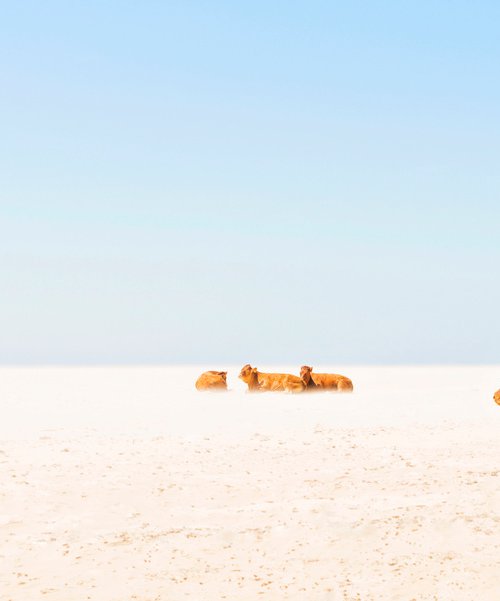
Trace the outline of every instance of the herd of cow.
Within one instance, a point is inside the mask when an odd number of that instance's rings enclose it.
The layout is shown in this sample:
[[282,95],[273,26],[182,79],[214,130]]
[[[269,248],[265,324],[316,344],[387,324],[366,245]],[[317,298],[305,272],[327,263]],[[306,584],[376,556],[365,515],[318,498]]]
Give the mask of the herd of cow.
[[[247,364],[241,370],[238,377],[247,384],[249,392],[267,392],[265,391],[297,393],[326,390],[342,392],[353,392],[353,382],[347,377],[339,374],[315,373],[312,367],[304,365],[300,370],[300,377],[291,374],[259,372],[257,368]],[[206,371],[200,375],[195,384],[197,390],[227,390],[226,371]],[[494,401],[500,406],[500,389],[494,393]]]
[[[342,392],[352,392],[354,383],[347,377],[339,374],[319,373],[313,372],[313,367],[303,365],[300,370],[300,377],[290,374],[261,372],[256,368],[247,363],[241,370],[238,377],[247,384],[249,392],[264,392],[268,391],[279,392],[297,393],[327,390]],[[199,376],[195,385],[198,390],[227,390],[227,372],[221,371],[206,371]]]

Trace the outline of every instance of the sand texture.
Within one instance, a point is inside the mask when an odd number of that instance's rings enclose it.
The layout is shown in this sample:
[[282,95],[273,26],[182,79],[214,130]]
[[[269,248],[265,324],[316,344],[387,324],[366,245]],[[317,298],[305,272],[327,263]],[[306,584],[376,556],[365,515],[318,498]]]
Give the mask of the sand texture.
[[[499,367],[330,367],[353,378],[354,394],[287,395],[283,394],[248,395],[236,377],[239,366],[228,369],[228,393],[199,393],[193,388],[196,377],[202,370],[227,368],[217,365],[200,367],[116,368],[0,368],[0,599],[7,601],[172,601],[265,600],[400,601],[497,601],[500,597],[500,409],[491,398],[500,385]],[[297,366],[258,366],[297,372]]]

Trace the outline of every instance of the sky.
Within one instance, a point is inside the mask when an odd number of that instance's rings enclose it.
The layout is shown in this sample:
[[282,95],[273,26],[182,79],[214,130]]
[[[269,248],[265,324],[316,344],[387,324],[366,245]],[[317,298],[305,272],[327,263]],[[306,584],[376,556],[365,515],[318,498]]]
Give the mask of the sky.
[[364,364],[498,363],[500,332],[500,61],[500,3],[438,0],[353,2],[310,1],[170,2],[152,1],[0,2],[0,364],[132,364],[197,363],[220,368],[237,363]]

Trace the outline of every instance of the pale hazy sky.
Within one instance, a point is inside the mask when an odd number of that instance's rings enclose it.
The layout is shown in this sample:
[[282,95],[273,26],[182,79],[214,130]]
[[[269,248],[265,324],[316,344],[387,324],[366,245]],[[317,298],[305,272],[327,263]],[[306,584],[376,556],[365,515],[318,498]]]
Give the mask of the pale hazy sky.
[[127,2],[49,2],[0,2],[0,363],[210,363],[217,367],[240,362],[381,363],[499,363],[500,342],[500,35],[500,3],[492,1],[348,2]]

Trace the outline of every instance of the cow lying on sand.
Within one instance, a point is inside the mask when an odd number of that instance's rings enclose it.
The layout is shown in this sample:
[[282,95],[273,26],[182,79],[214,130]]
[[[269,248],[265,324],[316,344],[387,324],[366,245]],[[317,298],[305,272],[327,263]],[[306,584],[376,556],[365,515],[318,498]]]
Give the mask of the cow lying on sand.
[[340,392],[351,392],[353,389],[353,385],[351,380],[345,376],[337,374],[313,373],[313,368],[309,366],[302,366],[300,372],[300,376],[308,391],[311,390],[336,390]]
[[500,405],[500,390],[496,391],[493,398],[494,398],[495,402],[499,405]]
[[195,384],[196,388],[199,390],[227,390],[227,385],[226,380],[227,372],[221,371],[206,371],[200,375]]
[[246,364],[240,371],[239,378],[248,384],[248,390],[252,392],[277,391],[281,391],[295,393],[305,391],[305,385],[301,378],[290,374],[270,373],[259,372],[256,368],[252,368],[250,364]]

